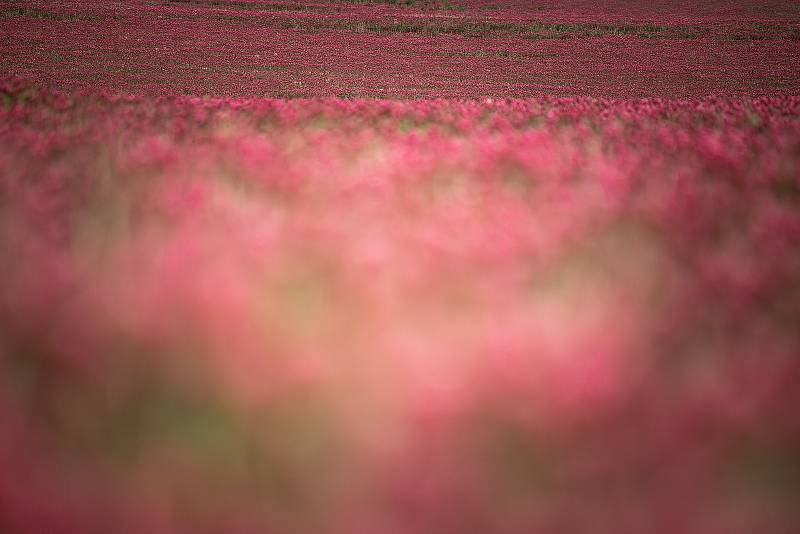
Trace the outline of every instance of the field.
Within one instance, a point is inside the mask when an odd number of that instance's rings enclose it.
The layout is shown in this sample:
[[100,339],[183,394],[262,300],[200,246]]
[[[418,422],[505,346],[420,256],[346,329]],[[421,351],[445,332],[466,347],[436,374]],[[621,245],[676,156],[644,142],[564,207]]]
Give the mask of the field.
[[481,0],[260,0],[0,1],[0,532],[14,534],[186,533],[457,534],[794,534],[800,526],[800,6],[790,1],[685,1]]

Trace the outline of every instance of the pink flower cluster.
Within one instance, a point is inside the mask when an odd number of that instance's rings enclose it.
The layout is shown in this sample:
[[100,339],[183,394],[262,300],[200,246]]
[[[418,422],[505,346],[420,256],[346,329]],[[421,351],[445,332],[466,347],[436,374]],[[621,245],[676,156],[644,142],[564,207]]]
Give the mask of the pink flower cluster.
[[398,101],[321,99],[290,100],[131,96],[51,91],[7,78],[0,85],[0,532],[116,532],[527,533],[573,532],[792,533],[798,524],[800,428],[800,336],[800,97],[620,100],[569,98]]

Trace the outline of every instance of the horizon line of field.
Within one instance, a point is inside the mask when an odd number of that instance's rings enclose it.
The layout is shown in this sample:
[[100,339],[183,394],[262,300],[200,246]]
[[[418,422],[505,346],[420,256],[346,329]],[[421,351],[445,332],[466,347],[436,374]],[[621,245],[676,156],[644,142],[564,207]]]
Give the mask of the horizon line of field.
[[[531,20],[520,22],[438,19],[434,17],[426,20],[374,20],[332,19],[298,20],[288,17],[260,16],[256,13],[244,15],[217,9],[206,14],[158,13],[155,18],[192,21],[203,20],[213,20],[229,23],[249,23],[261,26],[302,31],[314,31],[335,30],[362,33],[390,34],[395,33],[418,34],[426,36],[449,35],[461,35],[467,37],[518,37],[528,39],[561,39],[624,36],[651,39],[694,39],[709,38],[723,40],[800,40],[800,24],[786,23],[753,23],[738,27],[729,27],[707,24],[657,24],[653,22],[633,23],[548,22],[540,20]],[[120,15],[106,15],[74,12],[66,13],[57,13],[35,8],[13,8],[0,10],[0,18],[27,18],[65,22],[101,22],[107,20],[130,20],[134,17]],[[159,5],[174,5],[175,0],[162,0]]]

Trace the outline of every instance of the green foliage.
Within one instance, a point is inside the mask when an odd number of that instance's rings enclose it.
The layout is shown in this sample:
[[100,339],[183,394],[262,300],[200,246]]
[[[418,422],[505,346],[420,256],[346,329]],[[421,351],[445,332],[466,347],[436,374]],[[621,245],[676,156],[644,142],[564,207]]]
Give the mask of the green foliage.
[[0,11],[0,18],[14,18],[18,17],[31,18],[42,20],[69,21],[99,21],[103,18],[97,15],[78,13],[69,13],[63,14],[51,12],[35,8],[12,8]]

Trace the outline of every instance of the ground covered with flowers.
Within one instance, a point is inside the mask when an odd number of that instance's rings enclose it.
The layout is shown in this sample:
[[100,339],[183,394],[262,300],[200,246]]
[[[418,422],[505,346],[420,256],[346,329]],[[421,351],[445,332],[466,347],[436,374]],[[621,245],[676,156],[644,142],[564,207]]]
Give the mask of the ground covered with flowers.
[[53,88],[105,89],[151,95],[180,94],[241,97],[499,98],[559,95],[564,96],[705,98],[710,95],[741,96],[796,95],[800,80],[800,7],[792,0],[663,0],[659,1],[609,0],[599,3],[585,0],[345,0],[337,1],[271,0],[0,0],[0,72],[23,76]]
[[[690,3],[664,1],[645,7],[614,0],[601,13],[587,2],[456,0],[313,2],[257,0],[130,2],[0,2],[0,424],[0,533],[257,534],[533,534],[794,534],[800,525],[800,101],[795,5],[786,2]],[[717,66],[692,77],[685,51],[704,52],[696,63]],[[600,64],[623,77],[606,78]]]
[[151,99],[53,93],[8,81],[0,125],[2,324],[0,520],[14,532],[186,532],[330,532],[790,532],[797,523],[800,369],[797,318],[800,314],[800,99],[606,101],[591,99],[452,101],[233,100],[188,98]]

